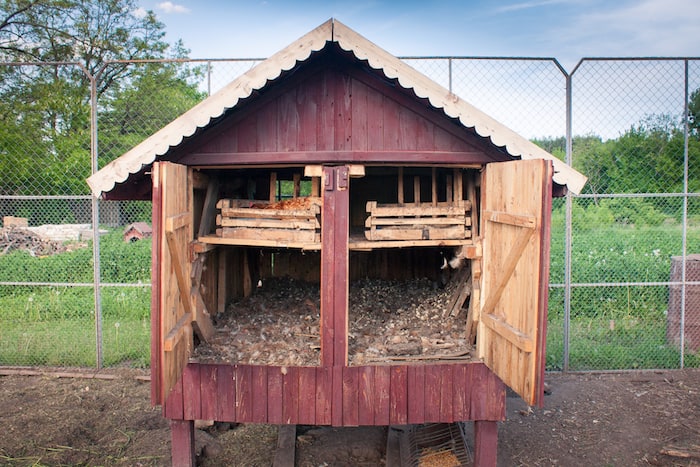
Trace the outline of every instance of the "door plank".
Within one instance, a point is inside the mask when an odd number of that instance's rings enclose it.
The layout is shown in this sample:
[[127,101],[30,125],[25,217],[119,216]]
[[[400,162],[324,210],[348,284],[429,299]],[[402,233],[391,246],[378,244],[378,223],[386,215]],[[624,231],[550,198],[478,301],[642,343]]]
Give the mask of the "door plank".
[[482,181],[482,272],[480,288],[480,307],[473,311],[478,314],[477,355],[497,375],[530,405],[541,404],[543,397],[545,343],[549,254],[548,248],[551,208],[552,162],[541,160],[518,160],[508,162],[487,164]]

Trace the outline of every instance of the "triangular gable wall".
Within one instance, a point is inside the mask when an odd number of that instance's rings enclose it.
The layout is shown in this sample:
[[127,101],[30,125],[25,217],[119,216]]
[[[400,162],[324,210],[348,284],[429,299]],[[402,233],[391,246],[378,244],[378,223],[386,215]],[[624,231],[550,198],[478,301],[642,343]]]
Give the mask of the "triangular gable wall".
[[455,120],[434,109],[423,99],[418,99],[412,94],[362,70],[341,53],[325,53],[313,64],[305,64],[304,72],[268,84],[264,96],[256,96],[195,136],[180,148],[169,153],[169,159],[190,165],[251,163],[259,156],[265,162],[295,157],[304,162],[350,162],[381,163],[399,161],[408,164],[420,164],[427,154],[442,154],[446,162],[481,163],[510,159],[508,155],[489,144],[472,132],[465,131]]

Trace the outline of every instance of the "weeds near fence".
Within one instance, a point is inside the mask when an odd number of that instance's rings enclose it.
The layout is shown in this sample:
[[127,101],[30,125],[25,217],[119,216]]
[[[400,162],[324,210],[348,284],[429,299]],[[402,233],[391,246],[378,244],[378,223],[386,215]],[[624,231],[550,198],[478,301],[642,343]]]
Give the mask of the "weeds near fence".
[[[42,285],[0,286],[0,365],[96,366],[96,329],[93,287],[84,284],[92,284],[92,245],[88,243],[81,248],[47,257],[36,257],[22,250],[0,256],[0,280],[8,282],[64,282],[84,285]],[[122,241],[120,230],[114,230],[101,239],[102,282],[116,284],[133,284],[144,283],[144,287],[103,286],[101,290],[103,323],[102,327],[103,361],[105,366],[124,364],[139,367],[148,366],[150,359],[150,240],[129,243]]]

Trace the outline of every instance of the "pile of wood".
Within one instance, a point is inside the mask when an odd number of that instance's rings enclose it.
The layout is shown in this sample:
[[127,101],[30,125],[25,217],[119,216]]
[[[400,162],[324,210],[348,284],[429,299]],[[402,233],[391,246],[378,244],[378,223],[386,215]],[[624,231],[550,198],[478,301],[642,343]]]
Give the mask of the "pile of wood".
[[255,200],[227,199],[222,199],[218,201],[216,206],[218,210],[216,235],[223,238],[231,238],[257,240],[268,240],[284,242],[320,242],[320,227],[321,197],[300,197],[276,202],[267,202]]
[[5,227],[0,230],[0,254],[6,254],[15,250],[23,250],[28,251],[31,256],[47,256],[63,252],[67,250],[66,246],[62,243],[45,239],[31,231],[24,228],[13,226]]
[[[349,360],[352,365],[401,361],[469,360],[472,347],[466,337],[466,318],[464,312],[452,317],[448,308],[454,300],[453,295],[460,292],[455,282],[442,289],[427,279],[406,281],[363,280],[351,284],[349,300]],[[196,348],[193,357],[199,362],[302,366],[315,366],[320,364],[320,294],[318,285],[286,278],[280,279],[267,279],[251,296],[230,305],[222,316],[217,317],[216,334],[212,341]]]
[[365,235],[368,240],[376,241],[387,240],[431,240],[462,239],[471,238],[471,202],[467,200],[460,200],[455,202],[445,203],[391,204],[380,204],[375,201],[367,201],[366,210],[369,215],[365,223]]

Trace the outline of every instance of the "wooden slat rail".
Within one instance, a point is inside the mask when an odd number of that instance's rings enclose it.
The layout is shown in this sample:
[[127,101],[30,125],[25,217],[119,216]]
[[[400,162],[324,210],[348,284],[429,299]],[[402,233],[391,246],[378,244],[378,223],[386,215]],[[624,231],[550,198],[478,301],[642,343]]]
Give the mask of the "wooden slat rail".
[[218,219],[229,217],[256,218],[271,219],[278,218],[285,219],[290,218],[294,219],[301,218],[306,218],[313,219],[320,212],[320,208],[317,205],[308,210],[293,210],[254,208],[236,207],[221,207],[221,215]]
[[217,202],[219,213],[216,218],[217,229],[216,236],[223,238],[232,238],[238,240],[262,240],[270,242],[291,242],[305,244],[311,244],[320,242],[320,226],[321,199],[310,197],[294,198],[301,201],[292,205],[283,206],[290,200],[267,204],[263,201],[235,199],[222,199]]
[[304,229],[313,230],[320,227],[320,223],[315,219],[311,220],[289,219],[291,220],[252,219],[230,218],[217,218],[217,224],[223,227],[236,227],[259,228],[272,228],[295,229]]
[[437,203],[433,201],[420,204],[419,200],[415,203],[410,205],[390,204],[380,204],[375,201],[367,201],[366,210],[369,214],[365,222],[365,234],[367,239],[374,241],[460,239],[471,238],[471,202],[467,200]]

